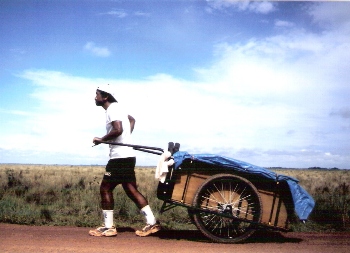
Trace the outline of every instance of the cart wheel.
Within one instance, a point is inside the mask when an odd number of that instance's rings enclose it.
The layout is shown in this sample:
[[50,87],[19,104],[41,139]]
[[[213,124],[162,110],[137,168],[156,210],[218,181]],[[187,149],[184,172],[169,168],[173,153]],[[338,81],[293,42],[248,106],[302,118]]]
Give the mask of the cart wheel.
[[[200,209],[199,211],[194,211],[193,216],[194,223],[201,232],[207,237],[215,242],[226,243],[235,243],[248,238],[254,231],[254,223],[259,223],[261,219],[261,201],[257,190],[251,182],[243,178],[229,174],[219,174],[207,179],[198,189],[194,197],[193,206]],[[211,211],[210,213],[205,211]]]
[[192,223],[193,224],[195,224],[194,217],[195,211],[188,208],[189,209],[187,209],[190,220]]

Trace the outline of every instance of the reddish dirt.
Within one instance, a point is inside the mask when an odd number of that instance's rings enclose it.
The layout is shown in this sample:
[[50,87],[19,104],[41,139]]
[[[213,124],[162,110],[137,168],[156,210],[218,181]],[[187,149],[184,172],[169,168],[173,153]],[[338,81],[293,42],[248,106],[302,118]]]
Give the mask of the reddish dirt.
[[106,238],[93,237],[88,235],[89,228],[67,227],[30,226],[6,224],[0,224],[0,252],[75,252],[79,253],[84,252],[129,252],[200,252],[202,253],[213,252],[257,253],[271,253],[316,252],[314,253],[327,252],[346,253],[350,252],[350,233],[334,233],[330,234],[310,233],[293,233],[295,232],[284,233],[264,231],[258,231],[243,243],[235,244],[223,244],[213,243],[209,241],[198,231],[181,230],[161,231],[151,236],[142,238],[135,236],[133,228],[118,228],[118,237]]

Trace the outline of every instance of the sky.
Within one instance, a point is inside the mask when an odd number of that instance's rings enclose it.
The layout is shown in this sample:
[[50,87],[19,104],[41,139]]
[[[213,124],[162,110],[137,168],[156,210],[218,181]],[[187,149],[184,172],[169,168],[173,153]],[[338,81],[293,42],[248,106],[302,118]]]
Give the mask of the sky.
[[[115,91],[117,100],[136,119],[133,144],[166,148],[169,141],[180,142],[180,150],[195,154],[217,154],[265,167],[306,168],[313,167],[350,169],[350,2],[316,1],[303,2],[210,0],[127,0],[78,0],[74,1],[62,0],[0,0],[0,163],[68,164],[75,165],[106,164],[109,158],[107,145],[92,146],[92,138],[105,135],[105,113],[103,107],[97,107],[94,101],[96,89],[99,85],[110,84]],[[138,166],[156,166],[160,156],[136,151]]]

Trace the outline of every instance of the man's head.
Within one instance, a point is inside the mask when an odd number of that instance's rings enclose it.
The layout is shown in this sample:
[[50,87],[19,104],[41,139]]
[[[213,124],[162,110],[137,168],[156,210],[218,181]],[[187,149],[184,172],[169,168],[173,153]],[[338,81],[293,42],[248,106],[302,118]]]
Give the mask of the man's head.
[[117,101],[114,97],[114,93],[110,86],[109,85],[105,85],[103,86],[99,86],[96,91],[96,93],[95,102],[97,106],[102,106],[107,102],[112,103]]

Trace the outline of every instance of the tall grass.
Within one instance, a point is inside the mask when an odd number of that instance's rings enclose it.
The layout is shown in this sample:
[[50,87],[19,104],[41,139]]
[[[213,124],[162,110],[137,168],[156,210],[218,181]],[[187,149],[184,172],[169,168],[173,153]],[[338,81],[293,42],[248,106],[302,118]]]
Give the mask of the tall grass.
[[[299,184],[305,188],[315,201],[315,207],[309,218],[309,225],[311,229],[336,231],[343,230],[350,230],[350,170],[342,170],[308,169],[304,170],[278,169],[274,172],[290,176],[299,179]],[[300,225],[297,229],[302,229]]]
[[[91,227],[102,224],[100,204],[99,186],[101,182],[104,171],[104,167],[100,166],[61,166],[39,165],[10,165],[0,164],[0,222],[23,224],[42,225],[65,225]],[[170,228],[186,227],[188,229],[194,229],[194,225],[191,224],[187,214],[187,210],[176,206],[176,208],[163,214],[158,214],[161,208],[162,202],[156,198],[156,191],[158,183],[154,178],[155,169],[149,168],[137,168],[136,173],[138,188],[143,195],[147,198],[155,214],[162,222],[162,226]],[[115,221],[118,226],[144,226],[145,221],[135,204],[126,196],[121,186],[117,186],[114,192],[115,206]]]
[[[12,165],[0,164],[0,222],[39,225],[63,225],[93,227],[102,223],[100,204],[99,187],[105,168],[101,166],[64,166],[42,165]],[[296,231],[335,230],[350,230],[350,170],[310,170],[274,169],[275,172],[297,178],[301,186],[305,188],[316,201],[316,206],[309,218],[309,222],[305,225],[293,224],[292,229]],[[177,207],[162,214],[159,213],[162,203],[156,196],[158,182],[154,178],[155,168],[136,168],[136,174],[139,190],[148,200],[155,214],[165,228],[174,229],[195,229],[188,216],[186,208]],[[115,205],[115,223],[119,226],[144,226],[144,220],[135,204],[127,196],[119,185],[114,191]]]

